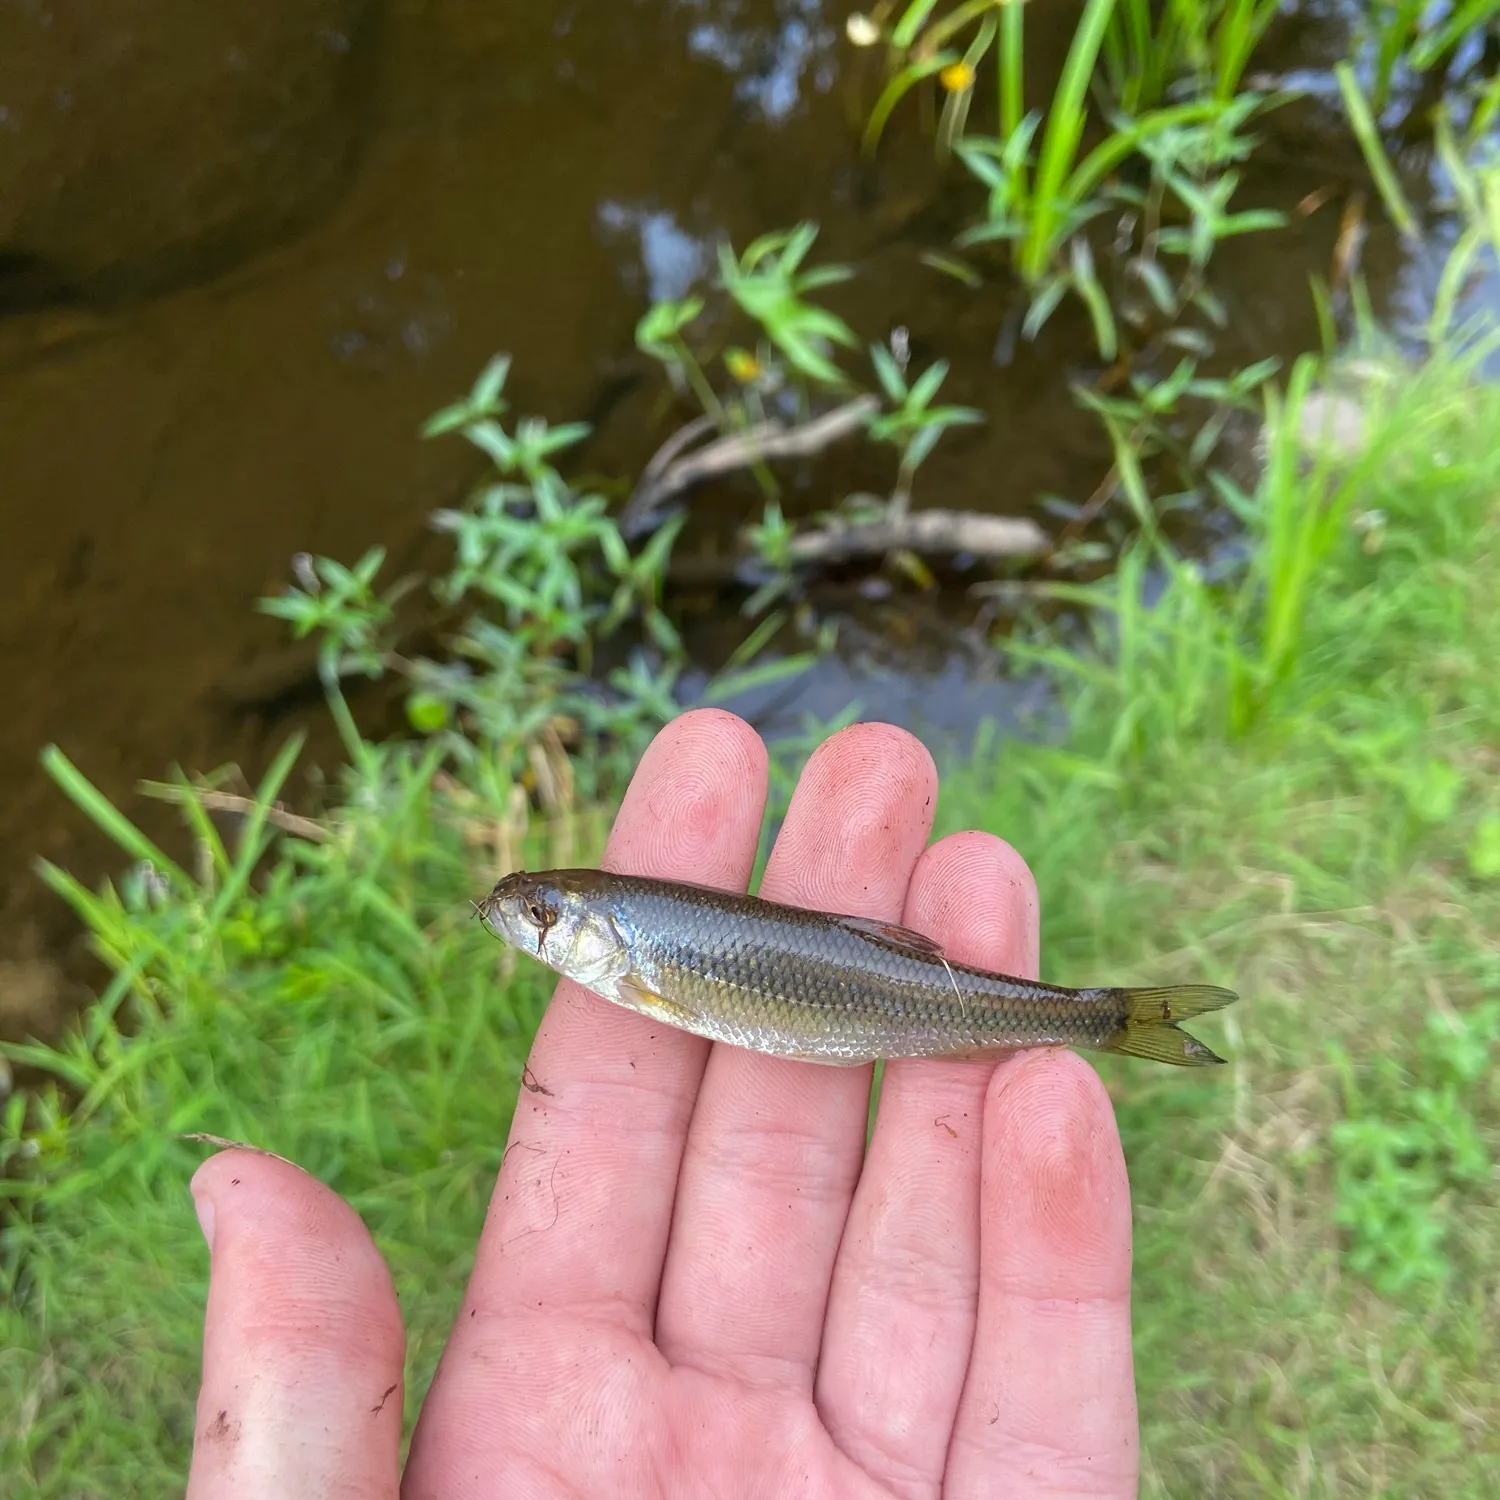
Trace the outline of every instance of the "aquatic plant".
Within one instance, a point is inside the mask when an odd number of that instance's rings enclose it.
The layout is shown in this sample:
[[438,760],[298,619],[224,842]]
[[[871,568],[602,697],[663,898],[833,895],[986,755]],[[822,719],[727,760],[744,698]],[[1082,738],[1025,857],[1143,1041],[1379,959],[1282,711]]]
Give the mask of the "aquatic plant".
[[[752,242],[737,256],[726,242],[718,246],[719,285],[761,330],[798,378],[828,392],[847,391],[849,383],[831,357],[834,347],[857,348],[857,339],[846,323],[832,312],[807,300],[807,293],[848,280],[854,274],[849,267],[832,264],[803,269],[803,263],[816,240],[819,227],[805,222],[791,229],[765,234]],[[810,407],[805,385],[800,390],[804,412]]]
[[871,421],[868,431],[872,441],[896,445],[900,452],[899,470],[891,502],[898,513],[906,507],[915,474],[948,428],[983,422],[983,414],[973,408],[932,404],[949,370],[948,361],[939,359],[912,382],[907,380],[906,359],[884,345],[871,345],[870,354],[879,382],[893,409]]
[[[686,344],[684,331],[705,313],[705,299],[696,294],[654,306],[637,323],[636,345],[664,365],[676,390],[691,395],[720,434],[746,436],[746,461],[770,503],[780,491],[768,463],[754,455],[768,425],[777,425],[777,405],[801,424],[809,424],[821,405],[862,392],[859,384],[834,361],[837,349],[856,347],[856,336],[842,318],[808,299],[807,294],[851,279],[852,268],[836,264],[802,268],[819,232],[815,224],[807,223],[760,237],[738,254],[729,243],[719,246],[717,289],[754,325],[758,335],[755,352],[733,343],[723,350],[722,361],[730,382],[722,391],[713,389],[702,362]],[[941,360],[910,384],[905,377],[904,330],[894,330],[890,346],[872,344],[870,352],[881,402],[871,401],[857,424],[874,444],[896,446],[900,459],[888,503],[897,515],[907,504],[914,476],[947,429],[984,420],[974,408],[931,405],[949,367]],[[783,523],[777,520],[768,534],[779,534]]]
[[[576,489],[555,466],[555,458],[588,435],[588,425],[525,418],[506,428],[504,390],[511,361],[501,354],[485,368],[466,397],[433,416],[423,430],[431,438],[456,433],[487,457],[494,471],[461,507],[435,511],[431,526],[453,540],[453,561],[427,585],[449,627],[442,659],[402,653],[394,606],[413,580],[375,591],[384,551],[372,548],[352,570],[323,557],[303,563],[297,581],[260,608],[290,623],[296,638],[317,637],[322,681],[352,758],[364,751],[344,698],[342,680],[395,673],[405,679],[408,724],[456,763],[495,763],[519,777],[548,739],[569,745],[593,780],[581,791],[600,796],[627,774],[650,735],[682,707],[674,691],[687,657],[678,632],[662,606],[662,589],[682,517],[670,519],[633,553],[605,496]],[[798,651],[770,663],[746,661],[711,678],[704,691],[711,698],[730,695],[744,684],[743,671],[791,677],[808,666],[815,654]],[[620,640],[626,660],[597,681],[596,664],[605,648]]]
[[1485,60],[1484,41],[1500,15],[1500,0],[1459,0],[1435,7],[1429,0],[1375,0],[1357,8],[1355,52],[1366,66],[1370,104],[1376,116],[1383,114],[1402,88],[1415,89],[1420,98],[1420,85],[1427,76],[1439,77],[1455,68],[1481,66]]
[[1118,0],[1102,47],[1102,72],[1111,97],[1127,114],[1158,105],[1175,93],[1208,94],[1226,104],[1239,89],[1250,60],[1280,8],[1281,0],[1169,0],[1164,4],[1153,4],[1151,0]]
[[[1087,0],[1046,112],[1023,107],[1024,6],[966,3],[939,14],[936,6],[919,0],[907,8],[886,36],[891,76],[869,117],[863,140],[873,150],[897,101],[934,72],[948,96],[939,128],[940,149],[954,152],[987,192],[983,215],[957,237],[960,248],[1002,241],[1029,300],[1023,333],[1034,338],[1065,295],[1077,296],[1088,310],[1101,359],[1114,360],[1120,348],[1113,298],[1085,232],[1092,221],[1110,213],[1147,222],[1144,260],[1152,263],[1180,237],[1176,230],[1159,231],[1163,199],[1172,198],[1193,220],[1190,243],[1197,280],[1213,245],[1227,236],[1275,226],[1282,220],[1266,214],[1230,214],[1228,205],[1238,180],[1227,168],[1245,159],[1253,144],[1246,127],[1269,102],[1259,94],[1237,92],[1244,66],[1275,8],[1265,0],[1231,0],[1220,6],[1169,5],[1155,24],[1148,7],[1109,0]],[[997,135],[967,134],[964,128],[980,60],[997,47]],[[1102,93],[1107,134],[1085,151],[1090,96]],[[1183,100],[1162,106],[1168,79],[1192,75]],[[967,53],[952,52],[946,44],[970,26],[975,28]],[[941,261],[938,268],[965,274],[964,268]],[[1137,183],[1144,164],[1148,185]]]
[[[1053,104],[1066,103],[1077,118],[1085,92],[1094,92],[1130,119],[1171,100],[1212,97],[1226,104],[1237,93],[1253,54],[1279,10],[1280,0],[1102,0],[1088,0],[1080,16],[1068,64],[1078,86]],[[847,26],[851,40],[863,47],[883,45],[886,79],[862,132],[864,149],[873,152],[901,99],[935,80],[946,97],[935,132],[939,154],[944,157],[962,132],[983,62],[996,48],[996,97],[1002,134],[1009,138],[1021,121],[1026,0],[970,0],[945,8],[933,0],[912,0],[892,19],[890,3],[854,18]]]

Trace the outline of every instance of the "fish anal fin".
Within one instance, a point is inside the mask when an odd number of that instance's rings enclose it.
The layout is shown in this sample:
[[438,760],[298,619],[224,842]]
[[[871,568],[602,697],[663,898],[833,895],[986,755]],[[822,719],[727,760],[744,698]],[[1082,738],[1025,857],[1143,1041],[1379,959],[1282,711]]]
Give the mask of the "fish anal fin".
[[869,918],[840,916],[833,919],[840,925],[851,931],[891,948],[906,950],[914,955],[929,959],[942,957],[943,949],[939,943],[923,934],[897,924]]
[[932,1053],[928,1060],[944,1062],[952,1061],[997,1063],[1013,1056],[1023,1050],[1042,1050],[1055,1044],[1044,1042],[1037,1042],[1023,1047],[1011,1045],[1003,1046],[977,1045]]
[[873,1059],[866,1057],[854,1057],[831,1055],[820,1055],[796,1053],[777,1053],[777,1055],[791,1061],[834,1067],[855,1067],[872,1065]]

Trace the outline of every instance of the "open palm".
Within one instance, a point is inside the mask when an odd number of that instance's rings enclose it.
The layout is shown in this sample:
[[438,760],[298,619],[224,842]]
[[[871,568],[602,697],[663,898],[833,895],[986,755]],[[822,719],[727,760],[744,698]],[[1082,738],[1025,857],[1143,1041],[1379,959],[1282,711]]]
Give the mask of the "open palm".
[[[1090,1068],[1069,1052],[1031,1052],[1003,1062],[890,1063],[867,1151],[869,1071],[781,1061],[707,1043],[615,1007],[563,981],[537,1036],[522,1097],[465,1296],[401,1473],[399,1446],[404,1332],[389,1276],[358,1216],[327,1189],[275,1158],[228,1150],[201,1167],[193,1187],[212,1247],[212,1276],[189,1500],[340,1496],[352,1500],[490,1500],[537,1497],[1127,1496],[1136,1493],[1137,1435],[1129,1323],[1130,1215],[1126,1173],[1107,1095]],[[807,764],[769,863],[761,893],[787,903],[906,922],[964,961],[1032,976],[1037,966],[1037,908],[1029,872],[1009,846],[986,834],[957,834],[927,847],[937,789],[931,758],[913,737],[884,725],[859,725],[830,738]],[[766,751],[740,719],[703,710],[668,725],[643,759],[609,839],[608,868],[744,890],[751,872],[766,792]]]

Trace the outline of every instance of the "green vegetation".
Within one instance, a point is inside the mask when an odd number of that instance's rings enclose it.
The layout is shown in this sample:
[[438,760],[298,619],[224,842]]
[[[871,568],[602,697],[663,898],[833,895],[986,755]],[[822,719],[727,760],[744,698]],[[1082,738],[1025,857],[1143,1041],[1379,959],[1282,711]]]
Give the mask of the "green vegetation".
[[[989,193],[971,248],[1013,247],[1000,272],[935,254],[928,261],[965,278],[1009,277],[1033,336],[1072,291],[1121,378],[1077,387],[1113,441],[1115,471],[1069,524],[1079,533],[1118,492],[1103,581],[1066,581],[1097,549],[1060,545],[1003,649],[1068,715],[1018,743],[986,735],[944,777],[938,827],[994,829],[1030,860],[1042,894],[1045,972],[1065,982],[1225,981],[1245,997],[1203,1031],[1232,1066],[1193,1077],[1105,1058],[1130,1161],[1137,1225],[1136,1323],[1146,1494],[1165,1496],[1491,1495],[1500,1464],[1500,1197],[1500,678],[1500,388],[1480,379],[1500,337],[1460,326],[1465,284],[1500,244],[1500,173],[1485,149],[1500,89],[1476,79],[1432,131],[1457,229],[1418,360],[1362,318],[1319,356],[1204,375],[1222,310],[1209,285],[1212,249],[1227,233],[1273,230],[1228,208],[1260,98],[1243,90],[1271,5],[1089,0],[1047,117],[1023,109],[1021,4],[911,2],[868,18],[888,52],[879,137],[901,100],[934,78],[946,101],[937,136]],[[433,519],[454,544],[450,568],[427,584],[446,655],[406,654],[399,623],[412,581],[377,587],[382,558],[303,560],[295,587],[264,607],[319,643],[321,673],[349,758],[319,817],[294,817],[277,802],[300,749],[289,743],[251,799],[228,798],[216,776],[152,788],[182,805],[198,856],[183,866],[155,847],[54,750],[46,760],[61,789],[120,844],[130,868],[98,892],[49,866],[43,876],[86,924],[113,978],[62,1044],[3,1049],[35,1081],[4,1103],[0,1163],[0,1468],[21,1496],[158,1493],[180,1485],[191,1438],[206,1263],[185,1184],[205,1149],[190,1133],[247,1140],[295,1159],[354,1203],[391,1264],[410,1328],[408,1419],[418,1407],[466,1272],[547,985],[472,922],[469,902],[501,869],[592,861],[622,783],[653,729],[675,712],[683,651],[666,586],[678,520],[636,545],[603,492],[562,472],[582,427],[508,418],[503,357],[427,429],[485,453],[493,469],[464,504]],[[848,367],[866,340],[817,299],[849,272],[809,263],[817,230],[806,224],[721,253],[715,286],[647,313],[636,339],[721,441],[861,399],[865,439],[897,457],[888,497],[849,497],[833,517],[898,516],[934,443],[974,413],[938,403],[946,362],[911,371],[898,341],[871,347],[869,393]],[[1399,82],[1467,66],[1492,6],[1385,6],[1360,35],[1340,95],[1399,223],[1387,108]],[[767,659],[795,591],[795,540],[771,463],[754,465],[766,510],[747,538],[765,573],[744,604],[745,640],[709,695],[805,667],[827,640],[805,621],[801,650]],[[1243,530],[1242,561],[1208,571],[1167,546],[1159,519],[1183,503],[1227,507]],[[365,739],[342,697],[346,678],[390,672],[405,682],[408,738]],[[1256,479],[1237,484],[1213,457],[1233,413],[1265,418]],[[1106,275],[1083,233],[1107,208],[1135,214],[1131,243]],[[774,747],[772,821],[784,806],[800,759],[830,725]],[[980,64],[994,53],[996,137],[965,134]],[[1088,103],[1126,123],[1089,145]],[[1155,310],[1127,317],[1131,287]]]
[[1227,598],[1189,565],[1169,563],[1165,596],[1143,609],[1144,550],[1100,591],[1099,657],[1042,647],[1043,663],[1077,682],[1071,736],[1058,750],[986,747],[948,789],[942,824],[1003,829],[1034,863],[1043,897],[1044,950],[1055,969],[1080,981],[1103,972],[1176,980],[1195,974],[1238,984],[1247,999],[1221,1022],[1234,1076],[1185,1088],[1112,1062],[1104,1070],[1117,1101],[1137,1203],[1137,1328],[1148,1495],[1489,1495],[1500,1454],[1491,1417],[1500,1402],[1500,1214],[1493,1188],[1500,1147],[1499,891],[1491,842],[1500,788],[1500,694],[1490,665],[1500,634],[1494,578],[1500,535],[1500,455],[1492,439],[1500,392],[1471,384],[1463,366],[1444,362],[1366,386],[1368,447],[1350,467],[1320,475],[1286,459],[1295,403],[1283,410],[1262,486],[1245,511],[1256,545],[1250,574]]
[[[1281,101],[1239,87],[1245,66],[1278,7],[1266,0],[1192,0],[1154,8],[1142,0],[1087,0],[1047,111],[1024,107],[1025,6],[1004,0],[974,0],[940,13],[931,0],[914,0],[885,36],[888,80],[870,112],[864,136],[866,150],[874,151],[898,102],[936,77],[947,98],[937,132],[940,155],[954,151],[988,194],[982,211],[956,242],[965,249],[1003,242],[1029,303],[1023,331],[1034,339],[1069,292],[1082,300],[1092,319],[1099,356],[1109,362],[1122,355],[1110,275],[1100,272],[1095,244],[1085,231],[1109,215],[1118,226],[1108,253],[1123,275],[1143,282],[1162,316],[1174,320],[1191,308],[1218,318],[1202,280],[1213,248],[1231,236],[1280,227],[1281,216],[1263,211],[1229,213],[1241,163],[1254,147],[1246,129],[1257,114]],[[997,54],[996,135],[967,134],[965,129],[982,59],[993,47]],[[1107,130],[1089,147],[1091,95],[1100,103]],[[948,44],[975,27],[968,50],[960,56]]]
[[[1202,976],[1236,983],[1246,1000],[1217,1022],[1234,1065],[1202,1081],[1116,1064],[1105,1069],[1120,1112],[1138,1207],[1137,1319],[1148,1494],[1486,1494],[1500,1373],[1493,1305],[1500,1292],[1500,1208],[1491,1189],[1500,1136],[1496,825],[1500,823],[1499,575],[1500,391],[1472,382],[1473,355],[1364,382],[1367,445],[1343,466],[1301,452],[1310,365],[1297,370],[1272,430],[1263,485],[1238,503],[1256,543],[1251,570],[1227,593],[1144,543],[1094,592],[1099,652],[1080,656],[1040,638],[1026,654],[1059,682],[1073,713],[1064,744],[985,745],[945,778],[940,824],[1003,831],[1032,861],[1043,895],[1047,971],[1064,978]],[[292,755],[275,767],[232,849],[188,799],[204,853],[198,872],[181,871],[114,815],[59,758],[58,779],[143,863],[100,896],[51,871],[119,976],[62,1050],[11,1049],[57,1084],[9,1103],[3,1148],[16,1215],[5,1233],[4,1470],[41,1495],[140,1492],[178,1482],[188,1445],[205,1264],[184,1185],[201,1153],[180,1131],[249,1139],[296,1159],[354,1201],[392,1262],[412,1330],[412,1406],[420,1399],[467,1263],[545,987],[468,920],[467,900],[499,866],[591,858],[604,818],[565,800],[543,817],[500,765],[443,771],[440,744],[365,745],[334,814],[307,837],[281,836],[268,812]],[[1166,568],[1165,595],[1144,608],[1146,572]]]

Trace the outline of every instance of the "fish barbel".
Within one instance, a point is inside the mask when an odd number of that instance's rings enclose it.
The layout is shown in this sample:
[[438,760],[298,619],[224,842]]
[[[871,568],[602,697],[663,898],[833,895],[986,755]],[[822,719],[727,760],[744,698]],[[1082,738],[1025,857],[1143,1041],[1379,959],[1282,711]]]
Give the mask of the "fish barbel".
[[767,1054],[827,1064],[855,1065],[879,1059],[987,1056],[1029,1047],[1064,1045],[1188,1066],[1215,1065],[1224,1061],[1177,1023],[1234,1002],[1235,992],[1212,986],[1069,989],[991,972],[948,960],[934,940],[896,924],[787,906],[716,889],[585,869],[507,874],[477,907],[491,933],[604,998],[686,1032]]

